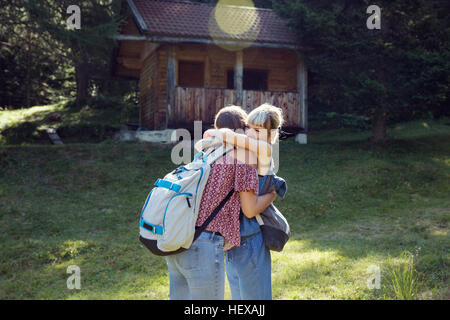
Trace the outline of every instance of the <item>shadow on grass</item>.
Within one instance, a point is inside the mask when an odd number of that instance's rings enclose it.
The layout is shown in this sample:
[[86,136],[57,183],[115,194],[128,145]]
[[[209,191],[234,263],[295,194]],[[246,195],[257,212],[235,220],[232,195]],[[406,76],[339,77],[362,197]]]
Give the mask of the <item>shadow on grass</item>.
[[136,106],[129,103],[125,102],[120,98],[114,97],[96,97],[89,100],[85,105],[77,106],[73,100],[64,101],[59,104],[41,107],[37,107],[31,110],[26,110],[25,115],[19,120],[17,124],[9,124],[7,128],[1,132],[4,143],[9,144],[36,143],[49,143],[49,139],[43,128],[48,127],[54,127],[64,142],[86,142],[97,143],[113,137],[116,132],[120,129],[120,125],[124,122],[131,121],[136,118]]
[[[0,215],[1,258],[2,298],[112,299],[131,298],[168,299],[168,274],[163,258],[153,256],[138,242],[138,213],[154,181],[173,169],[169,149],[143,144],[112,143],[104,145],[73,145],[60,148],[39,146],[5,148],[8,158],[1,170],[0,197],[4,209]],[[285,251],[274,255],[274,291],[278,297],[308,298],[327,297],[378,298],[364,287],[367,266],[373,263],[390,264],[390,257],[398,257],[402,251],[422,247],[423,260],[419,260],[418,269],[426,275],[434,286],[448,282],[448,258],[439,259],[446,245],[448,202],[444,196],[448,186],[449,165],[437,160],[448,156],[447,135],[394,140],[383,155],[360,150],[366,143],[348,141],[306,146],[288,142],[282,144],[280,176],[286,178],[289,188],[286,198],[276,204],[290,222],[293,235]],[[72,264],[81,266],[83,290],[78,292],[66,290],[66,267]],[[443,212],[423,211],[439,207]]]
[[[39,245],[35,239],[23,242],[28,248],[10,244],[15,253],[12,257],[2,254],[6,261],[2,265],[2,288],[1,299],[119,299],[123,298],[134,299],[147,296],[159,299],[166,299],[168,291],[167,269],[164,260],[151,256],[146,248],[141,248],[136,236],[134,245],[130,238],[125,245],[103,243],[88,238],[78,237],[74,240],[52,240],[43,245]],[[71,276],[67,272],[67,267],[71,265],[80,266],[81,276],[81,290],[68,290],[67,285],[67,279]],[[87,244],[83,249],[75,250],[73,243]],[[21,270],[20,277],[12,270],[6,271],[7,265],[14,270]],[[23,260],[16,257],[19,252],[25,255]]]

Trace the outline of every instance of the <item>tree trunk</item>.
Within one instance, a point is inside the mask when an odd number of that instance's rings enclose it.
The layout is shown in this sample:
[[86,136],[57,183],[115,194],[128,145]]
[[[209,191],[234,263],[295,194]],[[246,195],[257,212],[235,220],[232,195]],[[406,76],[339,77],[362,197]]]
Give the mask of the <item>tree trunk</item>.
[[106,96],[110,96],[111,94],[111,81],[108,79],[103,79],[98,82],[98,93],[101,95]]
[[31,62],[30,53],[28,50],[27,55],[27,63],[26,80],[25,84],[26,88],[26,92],[25,101],[26,107],[29,108],[31,107],[31,74],[30,76],[31,70]]
[[27,36],[27,54],[26,52],[27,61],[26,82],[25,80],[26,92],[25,103],[27,108],[31,108],[31,43],[30,34],[28,31]]
[[82,103],[86,101],[88,97],[89,80],[89,76],[88,69],[89,67],[87,63],[83,62],[75,65],[76,80],[77,92],[76,100],[78,104]]
[[386,110],[382,108],[377,108],[374,115],[373,119],[372,136],[372,141],[376,143],[380,142],[384,142],[386,139]]

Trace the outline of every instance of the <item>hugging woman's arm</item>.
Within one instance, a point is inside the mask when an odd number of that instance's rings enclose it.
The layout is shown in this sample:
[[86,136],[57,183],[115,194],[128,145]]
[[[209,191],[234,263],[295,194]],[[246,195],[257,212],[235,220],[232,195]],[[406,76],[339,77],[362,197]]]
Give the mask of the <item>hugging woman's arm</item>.
[[241,203],[241,207],[242,211],[247,218],[252,218],[264,211],[272,202],[276,199],[277,195],[275,191],[259,196],[251,191],[249,192],[239,192]]

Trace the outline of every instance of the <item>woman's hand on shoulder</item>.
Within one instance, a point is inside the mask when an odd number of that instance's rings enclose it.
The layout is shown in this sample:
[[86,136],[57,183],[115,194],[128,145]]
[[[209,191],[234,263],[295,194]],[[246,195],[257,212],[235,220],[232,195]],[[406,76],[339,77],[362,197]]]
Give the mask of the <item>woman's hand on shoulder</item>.
[[232,136],[234,135],[234,131],[228,128],[223,128],[219,129],[210,129],[205,132],[206,135],[207,133],[210,137],[211,136],[222,139],[227,135],[231,135]]
[[218,131],[215,129],[209,129],[205,131],[203,135],[203,137],[204,139],[216,136],[214,135],[215,131]]

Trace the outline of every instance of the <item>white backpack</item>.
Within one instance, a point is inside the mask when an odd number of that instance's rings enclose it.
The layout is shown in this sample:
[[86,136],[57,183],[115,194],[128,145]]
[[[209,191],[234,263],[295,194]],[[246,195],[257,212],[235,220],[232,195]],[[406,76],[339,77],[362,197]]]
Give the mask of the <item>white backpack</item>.
[[225,148],[222,146],[208,153],[200,152],[194,156],[194,160],[185,166],[181,166],[168,174],[162,179],[158,179],[149,194],[142,210],[139,224],[140,228],[140,241],[153,253],[157,255],[168,255],[181,252],[189,248],[193,241],[197,238],[227,201],[234,194],[234,188],[209,217],[202,226],[196,229],[196,224],[203,191],[209,176],[211,164],[233,149],[232,147]]

